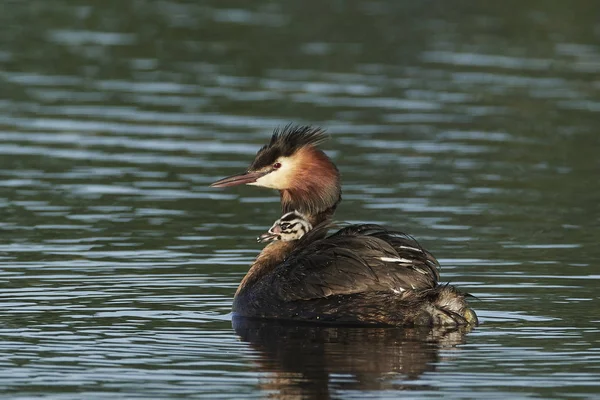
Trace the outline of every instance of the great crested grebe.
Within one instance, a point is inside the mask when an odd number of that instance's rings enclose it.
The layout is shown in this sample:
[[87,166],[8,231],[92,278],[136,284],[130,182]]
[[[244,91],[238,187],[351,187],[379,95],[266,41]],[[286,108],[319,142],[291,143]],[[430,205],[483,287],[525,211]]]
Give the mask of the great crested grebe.
[[[235,316],[279,319],[338,324],[381,325],[477,325],[477,316],[467,305],[465,295],[449,285],[439,285],[438,261],[410,236],[371,224],[348,226],[327,237],[331,223],[330,219],[341,199],[340,175],[332,161],[316,146],[326,139],[324,131],[319,128],[289,125],[280,131],[276,129],[269,144],[261,148],[246,172],[225,178],[213,183],[211,187],[225,187],[245,184],[277,189],[280,193],[284,224],[288,217],[305,222],[306,234],[295,240],[283,240],[274,235],[275,240],[267,245],[259,255],[237,289],[233,303],[233,311]],[[281,230],[281,218],[270,230]]]

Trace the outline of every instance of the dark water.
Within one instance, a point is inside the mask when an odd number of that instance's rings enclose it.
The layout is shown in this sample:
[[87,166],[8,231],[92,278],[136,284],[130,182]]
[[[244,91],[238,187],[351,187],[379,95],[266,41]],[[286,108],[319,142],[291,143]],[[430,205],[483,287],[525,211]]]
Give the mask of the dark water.
[[[359,1],[254,2],[6,0],[0,3],[0,388],[3,398],[98,399],[107,398],[507,398],[591,398],[600,396],[600,248],[600,133],[600,4],[596,1],[465,2]],[[325,146],[343,173],[344,199],[336,217],[340,220],[377,222],[410,232],[441,259],[443,279],[473,294],[482,326],[470,331],[324,328],[252,323],[232,327],[230,307],[235,288],[260,248],[254,239],[280,215],[277,194],[256,188],[210,189],[208,183],[244,168],[275,127],[290,122],[326,126],[333,139]]]

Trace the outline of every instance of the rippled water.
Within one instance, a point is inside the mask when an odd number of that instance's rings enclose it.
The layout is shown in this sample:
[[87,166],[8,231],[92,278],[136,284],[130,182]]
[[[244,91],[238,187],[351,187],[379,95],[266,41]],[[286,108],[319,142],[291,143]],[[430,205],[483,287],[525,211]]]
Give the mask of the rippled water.
[[[164,1],[103,2],[37,0],[5,3],[0,16],[0,310],[0,392],[7,398],[95,399],[108,398],[364,398],[433,397],[456,398],[556,397],[589,398],[600,395],[600,319],[598,295],[600,249],[599,127],[600,97],[600,6],[596,1],[463,3],[459,2],[264,2],[240,3]],[[279,216],[277,194],[255,188],[209,189],[208,183],[245,168],[273,128],[290,122],[307,122],[326,127],[333,137],[325,147],[343,172],[344,200],[337,214],[338,220],[378,222],[410,232],[441,259],[443,278],[478,297],[471,301],[483,324],[471,332],[411,329],[341,329],[246,322],[232,327],[230,308],[234,291],[260,247],[253,239]]]

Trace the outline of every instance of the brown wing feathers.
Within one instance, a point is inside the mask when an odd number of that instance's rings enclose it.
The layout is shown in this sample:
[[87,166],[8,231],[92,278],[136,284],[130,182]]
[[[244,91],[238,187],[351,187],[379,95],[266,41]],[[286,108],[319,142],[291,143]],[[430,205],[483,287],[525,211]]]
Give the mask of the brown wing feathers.
[[299,251],[294,252],[273,272],[279,277],[272,282],[278,282],[277,292],[280,297],[288,301],[314,299],[336,295],[360,293],[373,290],[382,291],[392,291],[400,295],[405,290],[420,289],[429,289],[435,287],[438,277],[435,258],[421,248],[415,240],[405,235],[388,231],[378,225],[355,225],[343,229],[325,239],[312,242],[300,247]]

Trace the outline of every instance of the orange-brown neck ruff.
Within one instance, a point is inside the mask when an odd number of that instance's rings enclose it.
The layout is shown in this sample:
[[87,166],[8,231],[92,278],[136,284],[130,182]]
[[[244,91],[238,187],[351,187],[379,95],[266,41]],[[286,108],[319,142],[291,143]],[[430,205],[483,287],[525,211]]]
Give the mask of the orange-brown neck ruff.
[[298,211],[307,216],[313,227],[331,216],[341,200],[341,192],[339,172],[335,166],[323,151],[312,146],[299,149],[294,156],[296,166],[293,178],[289,188],[280,190],[282,209],[283,213]]

